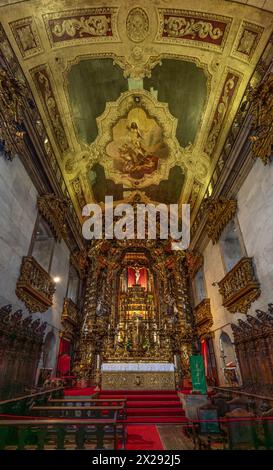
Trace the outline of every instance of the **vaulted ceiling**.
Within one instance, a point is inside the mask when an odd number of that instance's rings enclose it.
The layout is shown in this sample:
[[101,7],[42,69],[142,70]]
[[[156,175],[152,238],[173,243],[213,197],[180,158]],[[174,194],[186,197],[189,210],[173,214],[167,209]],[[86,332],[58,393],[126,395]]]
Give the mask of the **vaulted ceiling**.
[[[103,202],[105,195],[113,195],[115,201],[127,200],[136,190],[155,202],[177,203],[190,202],[193,214],[197,211],[223,147],[227,135],[249,81],[255,82],[254,69],[273,31],[273,13],[242,3],[223,0],[166,0],[91,1],[61,1],[29,0],[0,7],[0,15],[3,28],[27,78],[74,205],[80,218],[83,204],[94,201]],[[3,41],[0,47],[8,55],[8,44]]]

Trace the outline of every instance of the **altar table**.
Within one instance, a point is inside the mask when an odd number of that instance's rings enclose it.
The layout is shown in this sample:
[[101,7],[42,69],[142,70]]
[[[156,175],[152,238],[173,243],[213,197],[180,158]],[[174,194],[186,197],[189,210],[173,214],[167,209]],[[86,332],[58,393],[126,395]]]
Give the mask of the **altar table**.
[[141,363],[142,362],[134,363],[118,363],[103,363],[101,367],[102,381],[102,390],[175,390],[175,371],[174,364],[165,362]]

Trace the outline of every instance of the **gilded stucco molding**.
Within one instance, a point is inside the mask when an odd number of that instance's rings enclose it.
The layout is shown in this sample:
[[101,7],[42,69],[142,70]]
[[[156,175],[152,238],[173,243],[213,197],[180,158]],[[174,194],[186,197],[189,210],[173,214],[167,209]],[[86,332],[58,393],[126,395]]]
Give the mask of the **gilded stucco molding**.
[[210,49],[223,49],[225,45],[232,20],[232,18],[218,15],[194,11],[173,9],[164,9],[158,8],[158,32],[156,37],[156,41],[161,42],[171,42],[177,44],[190,44],[196,47],[202,47]]
[[223,125],[226,118],[231,107],[236,90],[238,86],[239,80],[239,74],[229,71],[226,76],[226,77],[221,93],[220,97],[218,101],[211,126],[208,134],[208,138],[206,142],[204,150],[210,156],[212,155],[215,148],[218,142],[219,137],[223,129]]
[[13,33],[16,42],[21,54],[23,58],[28,58],[40,53],[43,52],[43,49],[35,21],[33,17],[26,17],[19,20],[10,22],[9,25]]
[[126,21],[126,31],[129,39],[134,42],[140,42],[144,41],[147,36],[149,32],[149,19],[148,15],[144,9],[139,7],[135,7],[129,11]]
[[61,154],[67,152],[69,148],[69,145],[64,127],[61,116],[61,112],[58,105],[53,89],[52,84],[52,80],[49,67],[45,64],[31,70],[30,72],[36,87],[44,109],[47,115],[54,138],[55,142],[61,153]]
[[252,58],[259,44],[261,37],[263,33],[264,29],[263,27],[253,23],[245,21],[243,21],[239,29],[233,48],[232,55],[244,61],[249,62]]
[[102,7],[104,8],[78,9],[47,14],[43,15],[43,18],[46,30],[51,46],[54,47],[70,45],[75,45],[80,43],[93,42],[104,42],[119,41],[119,38],[117,30],[117,16],[118,8],[114,7]]

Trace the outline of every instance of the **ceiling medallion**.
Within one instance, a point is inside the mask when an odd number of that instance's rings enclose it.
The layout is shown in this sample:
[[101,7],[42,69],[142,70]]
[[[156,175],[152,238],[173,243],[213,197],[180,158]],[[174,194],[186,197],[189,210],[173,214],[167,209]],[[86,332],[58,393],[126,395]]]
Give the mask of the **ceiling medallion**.
[[128,38],[134,42],[139,42],[143,41],[146,37],[148,33],[149,29],[149,21],[148,17],[146,13],[142,8],[137,7],[132,9],[129,13],[127,17],[126,23],[126,27]]

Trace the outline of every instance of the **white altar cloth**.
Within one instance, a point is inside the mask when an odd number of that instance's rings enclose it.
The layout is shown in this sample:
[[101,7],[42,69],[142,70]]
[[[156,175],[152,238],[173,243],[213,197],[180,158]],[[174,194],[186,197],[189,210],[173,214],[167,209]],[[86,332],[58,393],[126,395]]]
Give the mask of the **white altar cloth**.
[[126,371],[135,372],[174,372],[175,368],[173,363],[164,363],[156,362],[154,363],[103,363],[101,367],[101,372],[122,372]]

